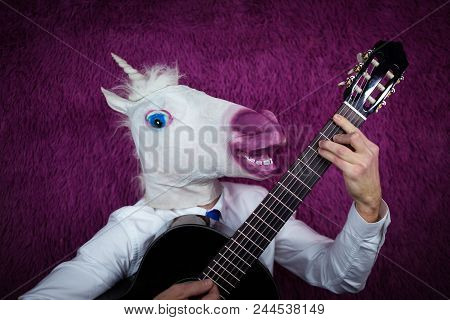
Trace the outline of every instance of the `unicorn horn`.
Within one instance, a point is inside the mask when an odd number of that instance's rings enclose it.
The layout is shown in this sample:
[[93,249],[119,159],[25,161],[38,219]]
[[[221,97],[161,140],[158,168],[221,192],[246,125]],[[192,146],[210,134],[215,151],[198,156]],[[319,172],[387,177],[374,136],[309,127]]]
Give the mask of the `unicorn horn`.
[[125,60],[113,53],[111,53],[112,57],[119,66],[123,69],[125,73],[129,76],[130,80],[135,81],[143,80],[144,76],[126,62]]

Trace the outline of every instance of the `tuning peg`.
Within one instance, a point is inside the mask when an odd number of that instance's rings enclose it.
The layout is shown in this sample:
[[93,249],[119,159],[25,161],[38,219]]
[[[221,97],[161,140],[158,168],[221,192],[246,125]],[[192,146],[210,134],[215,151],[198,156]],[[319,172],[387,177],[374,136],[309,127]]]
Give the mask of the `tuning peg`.
[[358,63],[362,63],[366,60],[363,59],[363,55],[362,53],[358,53],[357,55],[357,59]]
[[355,67],[353,67],[350,71],[349,69],[348,75],[350,75],[350,74],[359,72],[364,64],[360,62],[361,63],[356,64]]
[[383,100],[377,108],[376,111],[377,112],[384,106],[386,105],[386,101]]
[[357,56],[357,60],[359,63],[363,63],[367,60],[369,56],[372,51],[373,50],[369,50],[363,53],[358,53]]
[[369,56],[372,52],[372,50],[369,50],[365,52],[362,56],[363,61],[366,61],[369,57]]
[[385,98],[386,98],[390,97],[394,92],[395,94],[395,89],[393,86],[391,89],[387,94]]
[[349,87],[355,78],[355,76],[350,76],[349,78],[348,76],[346,80],[339,83],[338,86],[344,86]]
[[396,81],[396,85],[397,84],[404,80],[404,76],[403,75]]

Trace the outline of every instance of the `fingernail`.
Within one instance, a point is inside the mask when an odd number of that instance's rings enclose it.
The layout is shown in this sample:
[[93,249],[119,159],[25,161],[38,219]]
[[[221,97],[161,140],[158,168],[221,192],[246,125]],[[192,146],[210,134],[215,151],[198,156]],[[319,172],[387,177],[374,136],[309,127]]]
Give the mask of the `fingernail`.
[[319,147],[322,147],[323,143],[323,140],[320,140],[319,143]]
[[340,120],[341,118],[341,116],[337,114],[336,113],[333,117],[334,120]]

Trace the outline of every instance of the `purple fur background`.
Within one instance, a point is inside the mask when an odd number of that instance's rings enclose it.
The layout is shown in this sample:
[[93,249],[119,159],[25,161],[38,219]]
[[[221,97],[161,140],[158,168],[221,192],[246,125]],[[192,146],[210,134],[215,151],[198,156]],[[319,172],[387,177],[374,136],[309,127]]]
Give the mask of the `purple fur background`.
[[[68,1],[7,1],[9,5],[0,2],[1,31],[0,36],[0,297],[15,298],[33,285],[56,264],[71,257],[74,251],[104,225],[110,213],[120,207],[135,203],[140,195],[137,181],[138,163],[133,155],[133,145],[125,128],[117,128],[120,117],[107,107],[99,87],[113,88],[124,75],[111,59],[110,52],[115,52],[137,67],[157,63],[177,64],[186,76],[181,82],[211,95],[238,103],[256,110],[268,109],[275,113],[288,133],[287,159],[291,162],[337,108],[342,96],[336,85],[355,62],[356,53],[369,49],[377,40],[395,38],[402,41],[410,63],[404,79],[383,109],[366,123],[362,131],[381,147],[381,171],[384,197],[391,208],[392,220],[386,240],[365,289],[361,293],[338,295],[308,285],[280,267],[275,268],[283,298],[308,299],[438,299],[450,296],[449,249],[450,240],[448,199],[449,177],[449,72],[449,4],[420,21],[445,1],[275,1]],[[332,167],[309,197],[297,216],[322,233],[334,238],[344,222],[351,202],[338,171]],[[268,188],[277,180],[273,179],[261,183]]]

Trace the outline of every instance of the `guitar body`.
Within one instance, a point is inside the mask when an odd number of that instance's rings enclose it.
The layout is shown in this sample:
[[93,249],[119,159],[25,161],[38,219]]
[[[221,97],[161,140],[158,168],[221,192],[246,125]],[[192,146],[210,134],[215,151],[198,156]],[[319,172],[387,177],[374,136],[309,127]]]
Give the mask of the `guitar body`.
[[[131,299],[135,300],[144,299],[151,299],[174,284],[198,279],[198,277],[211,260],[228,240],[232,233],[225,225],[202,216],[188,215],[175,218],[161,235],[150,245],[145,254],[138,271],[133,277],[123,280],[111,289],[96,299]],[[276,286],[268,269],[258,260],[250,268],[238,286],[227,299],[279,299]]]

